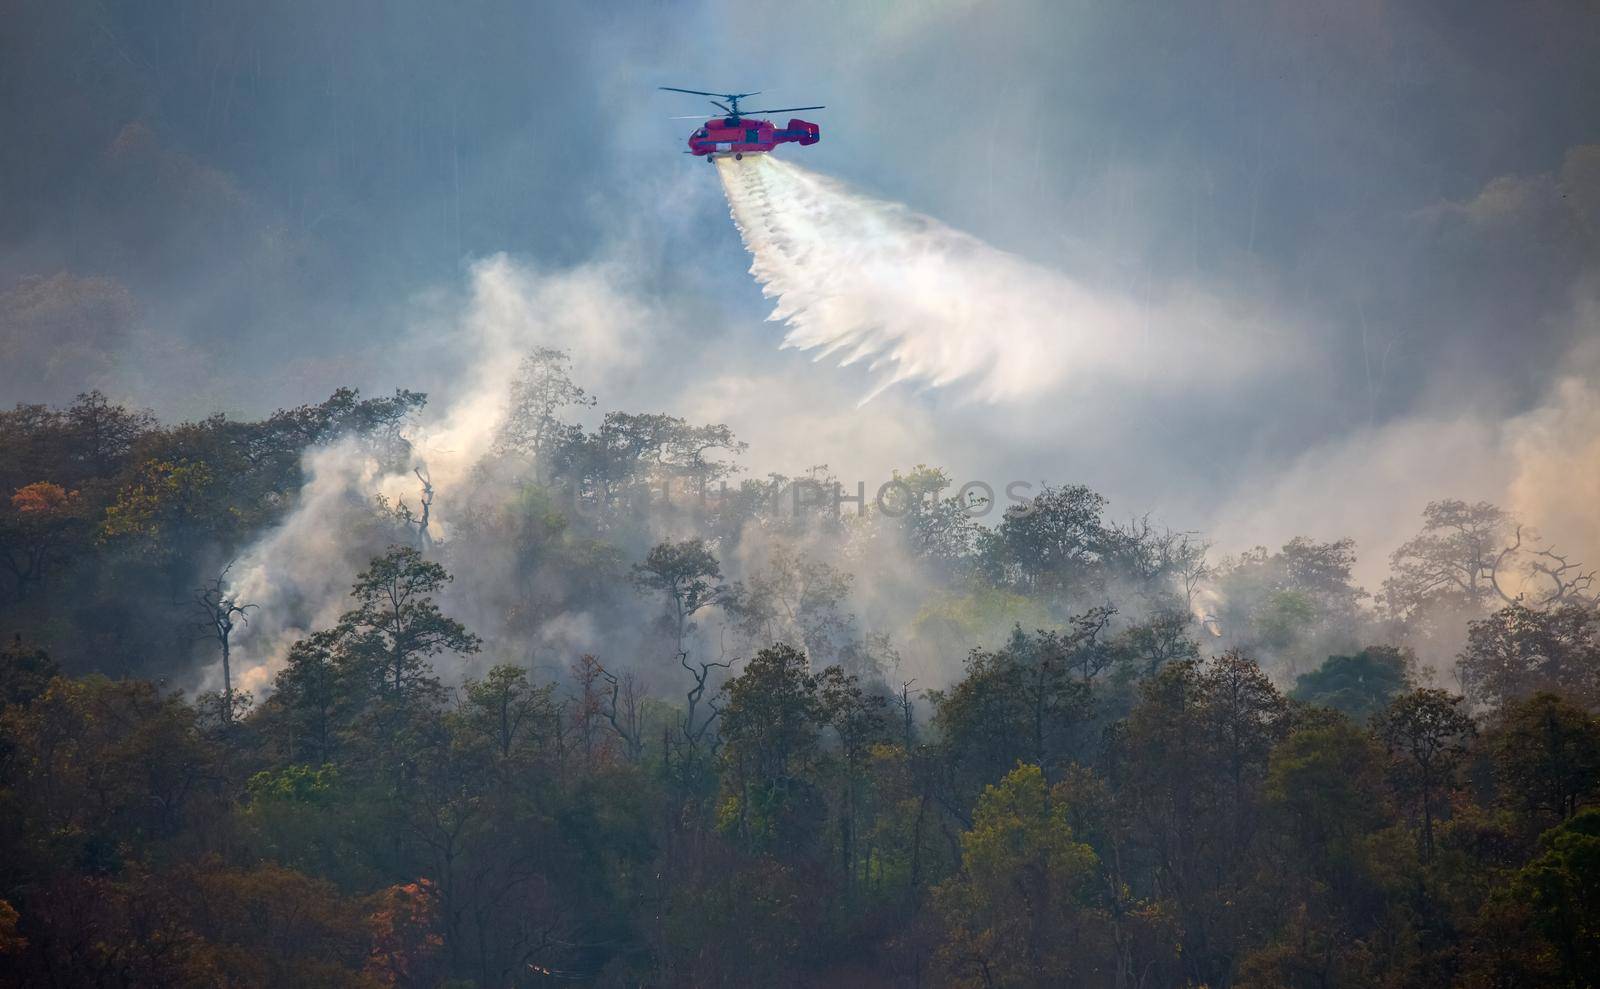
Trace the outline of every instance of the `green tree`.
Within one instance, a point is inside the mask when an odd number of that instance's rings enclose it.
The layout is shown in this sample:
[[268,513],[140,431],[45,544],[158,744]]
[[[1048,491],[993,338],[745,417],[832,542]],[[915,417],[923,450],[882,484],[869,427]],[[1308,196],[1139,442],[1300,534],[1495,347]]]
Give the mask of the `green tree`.
[[1419,822],[1418,842],[1424,861],[1431,858],[1434,845],[1434,822],[1445,809],[1444,795],[1457,786],[1456,771],[1469,743],[1476,733],[1472,719],[1460,709],[1463,698],[1438,689],[1420,688],[1396,697],[1374,721],[1375,733],[1386,746],[1390,759],[1390,778],[1397,791],[1411,804]]
[[334,629],[340,638],[340,659],[381,694],[395,701],[417,698],[433,700],[439,693],[439,686],[428,659],[442,653],[471,654],[478,650],[482,642],[460,623],[444,615],[432,597],[453,579],[441,565],[425,559],[415,548],[395,546],[371,561],[367,569],[358,575],[351,592],[357,606],[343,614]]
[[1300,675],[1290,696],[1296,700],[1337,710],[1358,722],[1364,722],[1387,705],[1393,697],[1410,687],[1410,672],[1415,660],[1407,651],[1393,647],[1371,646],[1352,656],[1329,656],[1318,669]]
[[985,788],[972,813],[972,825],[961,834],[962,873],[937,889],[935,900],[946,929],[939,955],[957,986],[1090,986],[1107,984],[1104,919],[1097,907],[1094,886],[1097,860],[1092,848],[1074,839],[1064,798],[1048,789],[1041,767],[1021,763],[998,783]]
[[1036,497],[1024,504],[1007,508],[997,528],[984,540],[988,574],[1007,583],[1046,594],[1067,595],[1095,587],[1106,535],[1101,522],[1106,499],[1083,485],[1057,487],[1045,486]]
[[1235,646],[1286,660],[1291,672],[1320,656],[1358,645],[1349,636],[1360,625],[1361,603],[1367,594],[1354,584],[1351,574],[1355,561],[1354,542],[1348,539],[1322,543],[1296,536],[1274,553],[1261,546],[1223,563],[1217,574],[1217,587],[1224,601],[1216,613],[1223,633]]
[[781,543],[775,545],[765,566],[729,590],[724,607],[748,640],[764,645],[780,641],[798,642],[817,665],[837,659],[851,643],[855,617],[844,608],[853,578],[822,560]]
[[8,745],[8,787],[27,811],[25,820],[36,841],[66,842],[89,872],[115,872],[125,855],[145,853],[218,814],[221,777],[215,752],[200,735],[194,709],[175,696],[162,694],[153,683],[93,676],[80,679],[55,678],[30,704],[0,709],[0,736]]
[[284,731],[284,750],[289,759],[319,764],[334,761],[338,736],[355,698],[336,661],[340,638],[338,630],[324,630],[297,641],[290,647],[284,668],[274,678],[275,691],[268,708],[281,712]]
[[183,459],[175,461],[151,460],[143,462],[106,511],[99,532],[105,542],[129,548],[143,557],[160,563],[178,580],[181,567],[201,548],[212,543],[227,544],[234,536],[236,510],[224,500],[215,470],[207,462]]
[[1271,751],[1288,729],[1287,705],[1259,669],[1247,659],[1231,653],[1204,663],[1180,661],[1170,663],[1140,685],[1138,702],[1115,734],[1107,776],[1117,784],[1119,811],[1129,822],[1129,844],[1152,862],[1152,878],[1181,930],[1181,957],[1188,979],[1204,985],[1226,979],[1242,942],[1249,936],[1252,919],[1236,905],[1256,879],[1254,867],[1260,836],[1260,803]]
[[1528,905],[1532,927],[1552,946],[1557,962],[1558,986],[1592,986],[1600,967],[1600,809],[1591,808],[1581,812],[1540,838],[1541,854],[1512,876],[1510,896]]
[[45,650],[28,646],[18,632],[4,649],[0,649],[0,708],[10,705],[25,705],[44,692],[59,673],[59,666]]
[[685,655],[685,643],[693,628],[692,617],[701,610],[720,601],[725,593],[720,564],[702,539],[691,539],[680,542],[665,541],[655,546],[648,552],[644,561],[633,568],[633,580],[640,589],[662,593],[665,606],[662,623],[676,643],[676,652],[681,656]]
[[558,348],[539,347],[523,357],[509,395],[507,411],[495,437],[495,450],[501,454],[515,454],[532,459],[536,478],[546,483],[554,473],[553,453],[578,428],[563,421],[560,415],[568,408],[592,407],[597,400],[571,380],[571,354]]
[[1509,701],[1501,710],[1489,734],[1497,785],[1507,802],[1540,830],[1573,816],[1600,788],[1600,719],[1552,693],[1539,693],[1525,699]]
[[955,789],[953,799],[963,806],[970,804],[983,787],[1020,761],[1040,766],[1053,775],[1073,759],[1084,740],[1092,708],[1092,681],[1109,666],[1113,656],[1100,639],[1112,614],[1106,609],[1095,609],[1072,619],[1066,631],[1042,630],[1030,635],[1017,628],[1000,651],[974,650],[969,657],[964,678],[947,690],[930,693],[935,707],[934,721]]
[[1515,603],[1468,625],[1468,640],[1458,659],[1457,669],[1466,694],[1476,703],[1494,706],[1542,691],[1559,693],[1592,710],[1600,709],[1600,610],[1573,604],[1540,611]]
[[747,842],[762,847],[803,847],[814,840],[820,799],[815,786],[805,774],[817,752],[824,713],[816,677],[810,673],[806,655],[781,642],[758,652],[721,690],[725,698],[720,725],[728,797],[720,816],[725,827]]
[[537,687],[530,685],[526,670],[510,664],[499,664],[490,669],[483,679],[467,679],[463,686],[464,699],[457,712],[459,723],[466,733],[488,745],[501,759],[524,761],[537,754],[559,715],[553,697],[554,684]]
[[863,690],[857,677],[836,666],[826,667],[816,679],[821,720],[830,730],[837,747],[832,761],[837,781],[836,814],[841,871],[848,891],[853,885],[856,870],[858,833],[861,828],[860,815],[869,757],[873,747],[887,740],[890,732],[886,697]]

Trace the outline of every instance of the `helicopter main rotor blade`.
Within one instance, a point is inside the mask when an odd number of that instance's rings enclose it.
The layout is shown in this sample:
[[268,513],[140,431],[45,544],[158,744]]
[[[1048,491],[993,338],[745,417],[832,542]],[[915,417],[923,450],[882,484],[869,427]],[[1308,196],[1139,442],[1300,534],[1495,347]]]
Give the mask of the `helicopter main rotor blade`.
[[822,109],[826,106],[807,106],[805,107],[779,108],[775,109],[745,110],[740,112],[747,116],[763,114],[772,114],[807,110]]
[[733,115],[736,113],[731,108],[720,102],[715,100],[711,100],[712,105],[720,109],[724,114]]
[[671,91],[696,95],[717,96],[728,100],[737,99],[741,99],[760,94],[760,91],[750,93],[730,94],[708,92],[661,86],[657,88],[666,91]]

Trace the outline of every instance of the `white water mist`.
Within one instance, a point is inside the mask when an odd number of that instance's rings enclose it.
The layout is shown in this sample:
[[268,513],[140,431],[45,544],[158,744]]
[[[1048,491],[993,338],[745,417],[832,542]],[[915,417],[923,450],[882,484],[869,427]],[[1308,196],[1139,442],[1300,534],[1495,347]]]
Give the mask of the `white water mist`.
[[1212,375],[1224,364],[1260,360],[1263,349],[1238,347],[1250,321],[1224,315],[1216,301],[1195,298],[1142,304],[1113,292],[1096,290],[897,204],[855,193],[843,184],[767,154],[716,162],[734,220],[753,259],[751,272],[777,303],[768,319],[788,324],[783,346],[808,350],[846,365],[864,361],[878,376],[869,398],[898,383],[954,388],[963,396],[989,401],[1028,399],[1077,379],[1163,380],[1203,370]]

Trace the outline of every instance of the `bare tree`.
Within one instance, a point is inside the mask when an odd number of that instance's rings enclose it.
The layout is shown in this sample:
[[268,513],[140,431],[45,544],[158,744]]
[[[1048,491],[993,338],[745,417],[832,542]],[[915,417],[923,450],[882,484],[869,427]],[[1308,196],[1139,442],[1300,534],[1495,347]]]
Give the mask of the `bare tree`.
[[243,603],[225,588],[226,576],[232,565],[231,560],[210,583],[195,590],[192,597],[192,605],[203,615],[194,625],[202,636],[216,641],[220,649],[224,682],[221,707],[221,717],[225,725],[233,721],[235,698],[231,678],[231,635],[237,624],[248,624],[248,611],[259,608],[256,604]]
[[609,687],[609,696],[602,701],[601,712],[623,743],[626,755],[631,762],[638,762],[643,754],[642,695],[632,672],[624,672],[620,678],[608,671],[596,659],[595,668]]
[[421,506],[420,514],[416,520],[421,548],[426,549],[432,546],[432,541],[429,529],[431,513],[431,508],[434,498],[434,489],[429,475],[425,473],[423,469],[414,467],[413,471],[422,486],[420,498]]
[[[695,684],[687,693],[687,703],[682,729],[692,757],[709,730],[722,713],[715,696],[705,697],[712,669],[730,669],[738,659],[709,662],[699,662],[691,666],[687,653],[680,653],[680,663],[693,677]],[[702,719],[697,712],[703,699],[709,712]]]
[[913,752],[915,745],[914,704],[909,692],[910,686],[915,683],[915,678],[902,682],[899,696],[894,699],[895,704],[900,710],[902,718],[904,747],[907,753]]
[[[1574,562],[1551,547],[1523,551],[1524,527],[1517,525],[1512,543],[1498,554],[1488,573],[1493,589],[1506,603],[1521,603],[1530,608],[1541,609],[1559,604],[1572,603],[1592,606],[1600,605],[1600,592],[1593,591],[1596,569],[1585,570],[1581,563]],[[1523,552],[1532,557],[1524,561],[1520,569],[1523,576],[1530,583],[1548,580],[1550,585],[1543,595],[1530,599],[1526,585],[1512,596],[1500,584],[1500,573],[1512,569],[1505,564]]]
[[378,515],[409,530],[414,529],[416,533],[414,543],[416,549],[424,551],[431,549],[434,545],[429,529],[435,491],[429,475],[423,468],[413,466],[413,472],[421,484],[419,499],[421,511],[413,511],[403,498],[399,498],[392,505],[382,493],[375,496]]
[[1600,593],[1595,590],[1596,573],[1549,546],[1540,546],[1538,535],[1501,509],[1487,502],[1470,504],[1457,500],[1430,503],[1425,509],[1423,531],[1392,554],[1393,576],[1384,584],[1389,606],[1397,615],[1408,616],[1443,598],[1458,598],[1483,611],[1504,604],[1519,603],[1536,610],[1569,603],[1593,606],[1600,604]]
[[596,738],[599,719],[606,716],[602,691],[595,685],[604,677],[609,680],[596,657],[585,653],[570,669],[579,689],[572,703],[572,720],[579,737],[585,761],[590,764],[610,762],[610,745]]
[[1191,614],[1195,613],[1196,597],[1202,584],[1216,575],[1216,568],[1207,561],[1207,554],[1211,545],[1207,542],[1196,539],[1191,542],[1187,533],[1178,552],[1179,565],[1178,574],[1184,591],[1185,601],[1185,610]]

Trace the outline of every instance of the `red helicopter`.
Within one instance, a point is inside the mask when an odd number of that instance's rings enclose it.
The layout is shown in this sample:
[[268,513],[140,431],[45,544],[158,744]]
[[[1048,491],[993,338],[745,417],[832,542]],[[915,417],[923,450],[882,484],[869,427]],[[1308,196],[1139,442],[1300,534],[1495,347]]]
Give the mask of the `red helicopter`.
[[[730,156],[740,160],[746,154],[771,152],[779,143],[795,142],[805,146],[817,143],[820,138],[819,125],[791,117],[786,127],[780,128],[768,120],[752,118],[757,114],[773,114],[826,108],[817,106],[741,111],[739,102],[760,93],[722,94],[660,86],[661,90],[720,98],[710,102],[725,115],[706,121],[688,140],[690,154],[704,157],[709,161]],[[672,119],[702,119],[698,117],[678,117]]]

